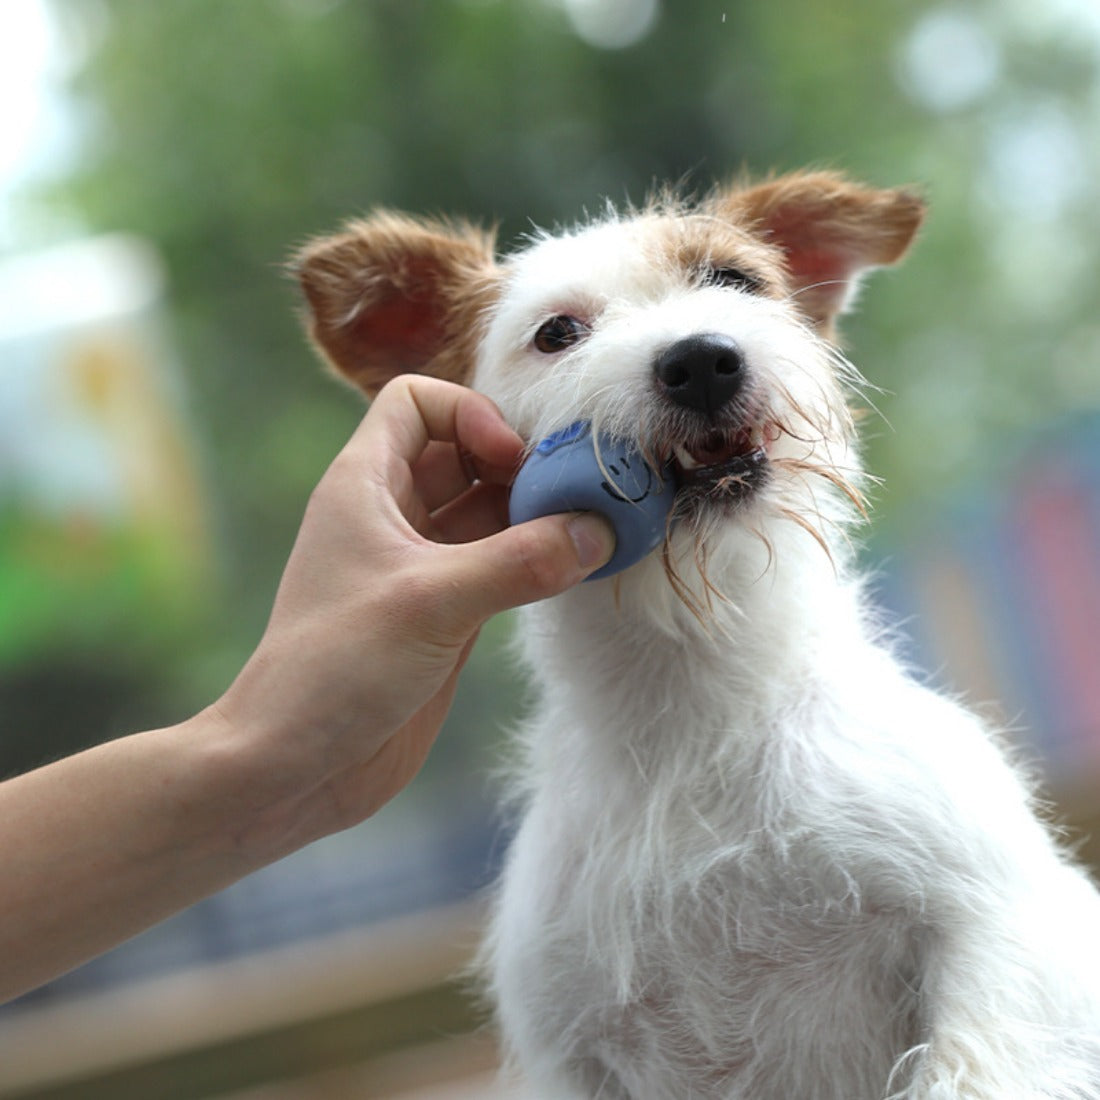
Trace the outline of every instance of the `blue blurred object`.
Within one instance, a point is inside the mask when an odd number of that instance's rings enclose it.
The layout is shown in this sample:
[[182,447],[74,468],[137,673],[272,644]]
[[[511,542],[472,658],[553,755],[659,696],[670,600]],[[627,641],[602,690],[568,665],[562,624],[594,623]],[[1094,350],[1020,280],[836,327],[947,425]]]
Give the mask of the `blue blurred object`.
[[609,562],[589,576],[589,580],[610,576],[638,562],[664,541],[676,490],[670,466],[656,471],[631,442],[601,434],[594,437],[588,422],[577,422],[541,441],[518,472],[510,497],[510,520],[513,525],[548,514],[590,510],[606,516],[616,532],[616,550]]

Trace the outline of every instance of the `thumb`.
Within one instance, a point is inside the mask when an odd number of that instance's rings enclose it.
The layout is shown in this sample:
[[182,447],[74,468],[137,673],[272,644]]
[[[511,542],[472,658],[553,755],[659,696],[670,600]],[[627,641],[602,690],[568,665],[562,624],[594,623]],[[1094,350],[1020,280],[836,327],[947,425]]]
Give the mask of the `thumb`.
[[615,536],[610,523],[597,513],[573,513],[544,516],[503,530],[479,541],[455,546],[451,565],[454,590],[461,593],[467,620],[479,623],[499,612],[558,594],[579,582],[607,562],[615,550]]

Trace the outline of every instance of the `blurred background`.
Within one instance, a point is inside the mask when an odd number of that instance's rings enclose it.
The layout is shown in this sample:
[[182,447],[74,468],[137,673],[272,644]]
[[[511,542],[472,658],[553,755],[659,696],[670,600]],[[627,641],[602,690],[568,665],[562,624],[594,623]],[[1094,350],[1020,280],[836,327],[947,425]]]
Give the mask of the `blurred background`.
[[[881,185],[917,183],[932,203],[927,229],[903,268],[875,276],[845,330],[851,356],[880,392],[866,425],[870,468],[883,477],[866,550],[884,609],[904,628],[913,665],[1006,724],[1079,836],[1100,825],[1100,17],[1095,0],[841,0],[828,4],[716,0],[6,0],[0,15],[0,769],[9,775],[103,739],[181,720],[220,695],[257,641],[309,492],[364,411],[361,399],[324,376],[301,335],[298,297],[281,264],[298,243],[378,204],[499,223],[504,244],[673,179],[699,189],[737,172],[832,166]],[[510,624],[497,621],[480,642],[446,733],[414,786],[368,825],[312,846],[0,1012],[0,1098],[488,1098],[494,1053],[480,1013],[453,978],[476,938],[479,891],[492,877],[507,839],[493,814],[491,774],[504,731],[520,712],[524,688],[502,647]]]

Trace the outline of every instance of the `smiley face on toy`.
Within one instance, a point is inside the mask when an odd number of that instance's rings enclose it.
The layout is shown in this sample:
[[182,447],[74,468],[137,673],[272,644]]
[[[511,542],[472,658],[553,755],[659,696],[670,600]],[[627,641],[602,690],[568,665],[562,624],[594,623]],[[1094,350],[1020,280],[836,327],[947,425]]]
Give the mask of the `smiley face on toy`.
[[541,441],[518,472],[510,498],[510,521],[514,524],[548,514],[575,511],[594,511],[606,516],[616,532],[616,550],[610,561],[587,579],[592,580],[610,576],[640,561],[664,541],[676,490],[670,470],[655,471],[633,444],[619,438],[592,435],[591,426],[582,420]]

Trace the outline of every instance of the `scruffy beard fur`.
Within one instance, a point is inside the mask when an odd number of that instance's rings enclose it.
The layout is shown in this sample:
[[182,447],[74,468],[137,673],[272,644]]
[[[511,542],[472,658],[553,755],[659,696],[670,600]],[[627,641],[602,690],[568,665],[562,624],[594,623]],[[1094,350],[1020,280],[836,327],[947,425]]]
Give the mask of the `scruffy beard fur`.
[[[339,372],[369,393],[410,368],[467,383],[487,393],[531,443],[579,419],[639,445],[655,464],[671,463],[680,487],[664,548],[620,574],[523,610],[518,641],[539,696],[522,731],[511,793],[517,825],[482,957],[510,1068],[546,1100],[1079,1100],[1100,1098],[1100,897],[1036,816],[1027,785],[974,714],[916,682],[896,659],[869,609],[848,540],[865,509],[851,407],[861,405],[859,377],[835,347],[835,323],[864,271],[899,261],[918,229],[924,205],[911,191],[867,188],[830,173],[804,173],[717,190],[693,205],[665,194],[640,210],[614,211],[568,232],[540,235],[498,263],[489,236],[470,226],[380,213],[306,247],[296,259],[318,347]],[[699,340],[710,350],[697,374]]]

